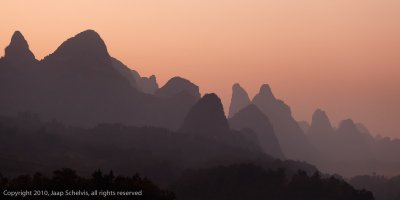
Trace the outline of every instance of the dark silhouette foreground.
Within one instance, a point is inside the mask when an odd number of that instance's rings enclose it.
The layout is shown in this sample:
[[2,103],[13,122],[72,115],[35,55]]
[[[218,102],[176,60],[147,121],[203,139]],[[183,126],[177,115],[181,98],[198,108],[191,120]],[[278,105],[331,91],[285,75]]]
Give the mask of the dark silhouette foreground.
[[275,170],[266,170],[260,167],[249,164],[238,165],[226,166],[202,170],[193,170],[186,172],[173,188],[179,199],[193,200],[202,199],[214,200],[225,199],[235,200],[252,199],[267,199],[290,200],[370,200],[374,199],[372,193],[364,190],[357,190],[344,181],[332,177],[324,178],[317,172],[309,177],[305,171],[299,171],[294,175],[289,177],[283,169]]
[[387,178],[383,176],[373,175],[364,175],[360,176],[357,176],[350,179],[349,183],[353,185],[355,188],[368,190],[372,192],[377,200],[396,200],[400,199],[400,175],[391,178]]
[[[31,191],[36,190],[47,191],[51,195],[53,190],[58,193],[62,192],[65,194],[61,196],[49,196],[50,199],[131,199],[156,200],[171,200],[176,199],[174,194],[171,192],[166,190],[162,190],[154,184],[148,178],[143,178],[137,174],[129,177],[123,176],[115,176],[111,170],[108,174],[103,174],[101,170],[95,171],[90,178],[82,177],[76,174],[74,170],[66,168],[60,170],[54,171],[52,176],[48,177],[40,173],[35,173],[33,176],[29,175],[21,175],[12,179],[5,178],[0,173],[0,189],[2,190],[2,194],[0,194],[0,199],[12,197],[3,195],[3,190],[12,191],[26,190]],[[90,196],[80,195],[75,196],[67,195],[66,190],[73,191],[87,191],[89,195],[93,191],[110,191],[109,195],[99,193]],[[40,196],[32,196],[30,195],[24,198],[21,196],[11,199],[46,199],[42,192]],[[137,192],[138,196],[132,196],[118,195],[117,192],[130,192]],[[114,195],[110,194],[114,191]]]

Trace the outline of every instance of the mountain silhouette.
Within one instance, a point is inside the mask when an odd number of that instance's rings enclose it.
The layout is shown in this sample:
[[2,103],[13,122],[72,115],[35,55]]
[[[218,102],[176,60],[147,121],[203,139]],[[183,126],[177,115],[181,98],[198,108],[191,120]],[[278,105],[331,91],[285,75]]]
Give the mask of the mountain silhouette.
[[[134,88],[132,83],[113,66],[113,60],[109,54],[106,45],[99,35],[94,30],[88,30],[80,33],[62,43],[54,52],[36,63],[33,55],[29,50],[27,43],[20,32],[16,32],[6,50],[6,55],[0,63],[0,92],[6,97],[0,99],[0,114],[15,115],[20,112],[30,112],[37,113],[45,120],[57,119],[70,124],[86,126],[91,126],[101,122],[116,122],[128,124],[147,124],[154,113],[150,113],[150,104],[159,104],[157,98],[145,94]],[[17,56],[22,59],[10,59]],[[19,60],[27,60],[22,62]]]
[[192,96],[196,99],[200,99],[201,97],[199,90],[199,87],[188,80],[180,77],[173,77],[163,86],[155,92],[156,96],[163,98],[169,98],[174,96],[180,93],[186,93]]
[[93,30],[86,30],[63,42],[55,51],[55,52],[46,57],[45,56],[45,60],[51,60],[53,59],[58,60],[71,61],[75,60],[91,62],[95,61],[101,64],[110,63],[109,54],[106,45],[98,33]]
[[228,117],[229,118],[233,117],[236,113],[250,104],[251,102],[247,93],[238,83],[235,83],[232,87],[232,94]]
[[355,124],[358,131],[362,133],[364,133],[368,135],[372,135],[371,134],[369,130],[364,124],[359,122],[360,123],[357,123]]
[[94,125],[100,122],[117,122],[132,123],[129,118],[140,124],[140,113],[145,114],[146,110],[142,103],[148,101],[152,101],[150,97],[145,95],[134,89],[130,81],[123,76],[113,65],[112,59],[107,50],[105,43],[95,31],[91,30],[87,30],[78,34],[62,43],[55,52],[45,57],[41,62],[39,79],[41,79],[40,87],[38,92],[43,99],[39,99],[47,103],[34,110],[46,117],[54,118],[74,124],[83,125],[87,124]]
[[209,137],[212,135],[198,135],[185,132],[176,132],[157,127],[138,127],[119,124],[100,124],[92,128],[82,128],[71,126],[67,126],[59,122],[42,122],[36,115],[24,114],[17,117],[4,117],[0,115],[0,143],[1,149],[0,164],[0,186],[2,186],[2,175],[17,175],[25,173],[33,173],[37,171],[48,172],[56,168],[71,167],[84,175],[92,169],[111,169],[122,175],[137,172],[166,187],[178,179],[185,169],[196,169],[244,163],[251,163],[262,166],[266,169],[286,169],[288,177],[300,169],[313,174],[316,170],[315,166],[302,162],[276,159],[262,152],[258,146],[246,140],[248,137],[242,137],[235,131],[231,131],[227,134],[220,134],[222,137]]
[[[372,138],[368,135],[359,131],[356,125],[352,119],[346,119],[341,121],[337,130],[336,133],[341,146],[339,153],[340,153],[343,159],[350,160],[354,159],[363,160],[371,159],[372,154],[371,149],[370,143]],[[344,150],[346,152],[340,152]]]
[[[225,115],[222,103],[219,97],[213,93],[206,94],[192,106],[184,119],[181,127],[178,132],[180,132],[198,139],[199,140],[204,140],[217,142],[224,146],[230,146],[236,148],[245,149],[246,151],[250,151],[256,154],[263,154],[260,146],[259,139],[258,141],[255,134],[252,130],[246,129],[238,131],[230,129],[228,121]],[[269,155],[266,155],[272,159],[274,158]],[[183,95],[187,93],[179,93]],[[239,156],[238,154],[233,157]],[[228,159],[227,157],[222,160]]]
[[[181,130],[183,132],[188,132],[202,135],[217,134],[224,134],[230,131],[228,123],[224,113],[223,106],[219,97],[216,94],[213,93],[209,94],[205,94],[191,109],[184,120]],[[215,135],[210,135],[213,137]]]
[[[5,49],[4,57],[0,58],[0,115],[15,116],[21,113],[35,113],[47,122],[56,120],[66,124],[79,127],[90,128],[102,123],[121,124],[129,126],[151,126],[169,129],[168,134],[180,129],[178,138],[186,132],[193,133],[185,137],[204,140],[214,142],[214,146],[225,145],[257,152],[264,155],[260,150],[276,157],[309,161],[314,164],[323,163],[325,168],[346,175],[360,172],[369,173],[381,167],[395,172],[398,165],[399,141],[394,139],[373,137],[366,127],[349,119],[342,122],[337,129],[334,129],[326,113],[319,109],[313,114],[311,126],[304,125],[303,130],[293,117],[289,106],[275,97],[268,85],[262,85],[258,94],[250,101],[247,92],[238,84],[233,84],[231,104],[229,110],[229,123],[225,116],[221,101],[215,94],[208,94],[201,98],[198,86],[186,79],[179,77],[173,77],[160,89],[155,76],[144,77],[109,54],[105,43],[98,33],[92,30],[86,30],[66,40],[52,53],[41,60],[37,60],[24,36],[18,30],[13,34],[9,44]],[[34,125],[26,124],[25,128],[41,130]],[[319,152],[326,160],[318,157]],[[226,150],[221,149],[221,155]],[[183,151],[175,149],[177,153]],[[210,156],[214,153],[210,149]]]
[[[136,76],[140,87],[141,87],[143,92],[149,94],[154,94],[159,87],[157,80],[155,75],[152,75],[148,77],[140,77],[140,76],[137,72],[137,76]],[[134,72],[136,72],[135,70]]]
[[319,159],[317,153],[304,134],[294,118],[291,113],[290,107],[282,101],[275,98],[268,84],[263,84],[260,88],[259,93],[253,98],[252,103],[256,105],[270,120],[282,149],[285,156],[292,159],[296,159],[305,160],[309,162],[314,163]]
[[332,134],[333,130],[333,128],[330,122],[328,117],[325,112],[319,109],[318,109],[313,113],[312,118],[312,122],[309,131],[310,134]]
[[[368,149],[369,143],[371,143],[373,139],[371,135],[369,134],[368,130],[364,125],[361,130],[359,125],[358,127],[357,124],[351,119],[346,119],[341,121],[337,130],[336,129],[336,133],[342,140],[347,142],[347,144],[354,145],[360,145],[365,147],[362,147]],[[368,150],[364,152],[367,154]]]
[[0,113],[7,115],[14,115],[19,112],[25,111],[30,108],[32,103],[37,96],[35,79],[33,74],[37,69],[38,62],[32,52],[30,51],[29,46],[23,35],[17,30],[12,36],[10,43],[5,49],[5,56],[0,59],[0,92],[2,97],[0,99]]
[[[92,30],[86,30],[66,40],[53,52],[40,61],[35,61],[33,54],[29,50],[28,45],[21,33],[16,32],[6,50],[6,56],[0,59],[0,93],[4,94],[4,98],[0,98],[0,113],[9,116],[14,116],[21,112],[30,112],[39,114],[45,120],[56,119],[71,125],[84,126],[93,126],[101,122],[116,123],[122,123],[132,125],[146,125],[163,126],[168,128],[172,126],[179,127],[188,109],[195,103],[193,99],[189,105],[179,99],[171,100],[163,100],[148,93],[154,93],[158,88],[155,77],[142,77],[135,71],[131,70],[121,62],[109,55],[106,45],[98,33]],[[16,57],[23,59],[12,59]]]
[[359,173],[362,171],[368,174],[377,165],[383,165],[376,161],[377,157],[374,158],[374,139],[367,133],[362,133],[352,119],[348,119],[341,121],[336,131],[331,124],[327,114],[323,111],[317,108],[312,117],[312,123],[308,133],[309,140],[322,156],[324,159],[319,163],[319,167],[324,170],[333,173],[339,173],[343,175],[347,175]]
[[112,62],[113,66],[118,71],[128,80],[132,87],[136,88],[138,90],[147,94],[154,94],[155,92],[158,88],[158,83],[157,83],[155,75],[153,75],[149,77],[141,77],[139,73],[136,71],[131,69],[116,58],[112,58]]
[[344,181],[333,176],[323,176],[318,172],[308,176],[306,172],[300,170],[292,176],[286,174],[288,172],[282,169],[276,170],[266,170],[261,167],[246,163],[238,165],[220,166],[216,168],[190,170],[186,171],[173,187],[172,190],[176,192],[178,199],[193,200],[203,199],[212,200],[218,200],[225,199],[234,200],[255,199],[259,200],[264,199],[291,200],[321,200],[325,199],[334,200],[373,200],[374,198],[371,192],[363,190],[357,190]]
[[267,116],[260,111],[255,105],[251,104],[246,107],[238,112],[233,117],[229,119],[229,123],[232,128],[239,130],[243,129],[248,128],[252,129],[256,134],[260,145],[263,151],[268,154],[277,158],[284,158],[282,151],[277,138],[276,137],[272,126]]
[[328,168],[334,164],[328,161],[336,160],[340,159],[340,155],[338,155],[338,146],[340,146],[339,138],[337,136],[334,132],[334,128],[333,128],[329,119],[325,111],[321,110],[322,109],[317,109],[312,116],[312,121],[307,133],[309,140],[318,151],[322,155],[324,160],[321,161],[319,166],[323,168],[327,167]]
[[353,120],[351,119],[346,119],[341,121],[337,130],[337,132],[340,132],[344,134],[350,133],[348,134],[357,134],[358,132],[358,130]]
[[15,31],[13,35],[12,36],[10,44],[6,47],[5,52],[4,61],[14,65],[26,65],[35,63],[37,61],[35,58],[34,54],[30,51],[29,46],[23,35],[18,31]]
[[138,90],[142,91],[142,89],[138,86],[137,79],[135,76],[134,72],[127,66],[117,59],[113,57],[112,58],[112,66],[123,76],[127,79],[132,87]]
[[333,127],[325,111],[318,109],[313,113],[311,127],[309,128],[307,136],[312,144],[321,155],[321,159],[317,164],[320,169],[330,173],[335,173],[347,176],[353,176],[359,174],[371,174],[379,169],[383,172],[390,174],[396,174],[397,169],[394,166],[398,165],[398,159],[393,152],[399,152],[400,148],[400,142],[387,138],[384,139],[372,136],[366,126],[361,123],[356,123],[351,119],[342,120],[339,124],[338,128]]
[[[160,105],[155,107],[158,113],[163,113],[161,117],[160,122],[157,126],[165,127],[171,130],[178,130],[182,125],[184,119],[189,111],[192,107],[200,98],[199,87],[190,81],[180,77],[175,77],[166,82],[167,83],[155,92],[155,96],[161,99],[162,101]],[[156,115],[156,117],[160,115]]]

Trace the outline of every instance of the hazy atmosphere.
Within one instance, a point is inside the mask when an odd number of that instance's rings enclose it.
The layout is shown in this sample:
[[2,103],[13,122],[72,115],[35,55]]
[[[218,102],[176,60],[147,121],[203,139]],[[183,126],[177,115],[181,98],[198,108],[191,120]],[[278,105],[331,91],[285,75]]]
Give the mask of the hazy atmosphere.
[[400,133],[398,123],[400,112],[400,11],[400,0],[351,0],[343,1],[321,0],[226,0],[186,1],[180,0],[158,1],[105,1],[2,1],[0,35],[0,79],[0,199],[27,198],[64,199],[68,197],[87,199],[197,200],[201,199],[214,200],[272,199],[281,200],[400,200]]
[[398,123],[400,112],[400,78],[400,0],[354,0],[342,1],[320,0],[280,0],[262,1],[254,0],[185,1],[181,0],[155,1],[30,1],[5,0],[1,3],[0,49],[7,46],[14,31],[18,30],[23,33],[37,59],[41,59],[52,52],[66,39],[86,29],[96,30],[104,40],[110,54],[145,76],[155,74],[161,86],[173,76],[182,76],[199,85],[202,93],[215,92],[221,97],[227,112],[230,101],[232,83],[239,82],[249,93],[251,98],[257,93],[262,82],[270,84],[275,96],[285,101],[291,108],[296,120],[311,120],[311,116],[316,108],[324,109],[332,120],[335,126],[339,120],[351,117],[355,121],[364,123],[373,134],[380,134],[400,138]]

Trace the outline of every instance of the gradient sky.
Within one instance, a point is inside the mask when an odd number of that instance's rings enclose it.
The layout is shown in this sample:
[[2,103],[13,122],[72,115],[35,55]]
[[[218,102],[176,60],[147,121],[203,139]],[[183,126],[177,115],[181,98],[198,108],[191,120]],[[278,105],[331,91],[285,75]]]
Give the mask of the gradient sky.
[[14,31],[19,30],[23,33],[36,57],[40,59],[52,52],[66,39],[86,29],[95,29],[106,42],[110,53],[143,75],[155,74],[162,86],[170,77],[178,75],[189,79],[201,87],[201,92],[215,92],[222,98],[226,109],[229,104],[232,84],[238,81],[248,92],[252,98],[262,83],[270,83],[275,95],[290,105],[297,120],[310,120],[312,112],[317,108],[325,109],[335,125],[339,120],[350,117],[356,121],[364,123],[375,134],[381,134],[400,138],[399,118],[400,110],[400,0],[211,0],[207,1],[173,0],[80,1],[76,0],[62,1],[43,0],[35,1],[5,0],[1,2],[0,49],[7,46]]

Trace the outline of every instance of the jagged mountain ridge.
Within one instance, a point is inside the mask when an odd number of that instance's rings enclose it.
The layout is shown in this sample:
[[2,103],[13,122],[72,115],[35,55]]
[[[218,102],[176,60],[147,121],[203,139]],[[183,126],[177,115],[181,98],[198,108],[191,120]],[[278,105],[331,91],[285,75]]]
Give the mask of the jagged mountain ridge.
[[267,116],[273,127],[274,131],[284,155],[292,159],[304,160],[315,164],[319,160],[319,156],[315,149],[309,141],[297,122],[293,117],[291,113],[290,107],[280,100],[275,97],[269,85],[265,84],[261,85],[259,92],[255,95],[251,101],[249,99],[246,91],[238,84],[234,84],[232,88],[232,96],[230,108],[230,113],[240,112],[245,107],[253,103],[256,106]]
[[[187,103],[179,104],[169,101],[165,101],[151,94],[159,88],[154,75],[148,78],[142,77],[137,73],[111,57],[104,42],[97,32],[90,30],[86,30],[65,41],[53,52],[40,61],[36,61],[26,41],[20,32],[15,32],[10,44],[6,49],[6,56],[0,59],[0,91],[6,98],[0,99],[0,114],[9,115],[15,115],[21,112],[28,112],[37,113],[45,120],[57,119],[72,125],[92,126],[102,122],[115,123],[122,123],[132,125],[164,125],[168,128],[176,128],[176,124],[181,123],[184,114],[170,114],[175,108],[179,110],[186,110],[192,105]],[[21,62],[11,59],[15,53],[18,57],[24,56],[31,62]],[[132,73],[134,80],[127,73],[129,69]],[[177,96],[175,100],[179,102],[181,97]],[[165,110],[161,115],[158,110]],[[16,50],[19,45],[20,51]]]
[[162,98],[170,98],[177,95],[181,93],[186,93],[189,95],[193,96],[197,100],[201,98],[200,92],[199,91],[199,87],[188,80],[181,77],[173,77],[162,87],[155,92],[155,95]]
[[[147,125],[164,127],[175,130],[179,128],[186,114],[199,98],[198,86],[194,85],[183,93],[174,93],[182,90],[178,87],[185,87],[185,83],[172,88],[166,95],[157,96],[164,87],[158,88],[155,77],[140,77],[136,71],[131,70],[121,62],[111,57],[104,42],[96,32],[89,30],[78,34],[64,42],[57,50],[39,62],[30,50],[28,43],[20,32],[14,33],[9,46],[5,50],[5,56],[0,59],[0,91],[3,95],[0,101],[0,114],[12,115],[27,111],[40,114],[46,120],[57,119],[69,124],[82,125],[93,125],[103,122],[142,126]],[[393,142],[384,140],[377,141],[370,138],[366,128],[356,124],[347,122],[334,133],[346,133],[350,132],[353,134],[341,134],[358,145],[355,150],[350,150],[355,154],[367,151],[379,158],[392,147]],[[265,106],[263,112],[270,117],[272,124],[285,120],[290,121],[290,132],[298,132],[290,113],[290,108],[282,101],[275,98],[269,86],[265,85],[260,88],[260,94],[264,95],[262,100],[274,106]],[[286,144],[286,146],[299,146],[300,151],[295,150],[288,157],[312,162],[312,158],[306,157],[307,153],[302,146],[296,144],[305,144],[301,134],[295,134],[290,142],[300,142]],[[150,81],[151,89],[144,91],[140,83],[143,78],[143,82]],[[375,144],[374,148],[380,148],[377,150],[370,150],[367,146],[371,142]],[[281,137],[284,128],[276,132],[277,137]],[[126,72],[132,72],[133,79],[123,74]],[[123,67],[121,71],[116,68],[117,62]],[[356,148],[350,145],[342,149]],[[363,154],[362,159],[371,159]],[[334,140],[328,140],[332,145]],[[245,100],[244,106],[249,102]],[[258,107],[263,107],[261,102]]]
[[259,93],[254,96],[252,103],[256,105],[270,120],[273,126],[284,154],[289,158],[303,160],[313,163],[315,163],[319,160],[319,156],[314,147],[309,143],[308,139],[303,132],[299,126],[297,122],[293,117],[291,113],[290,107],[281,100],[277,99],[272,92],[271,87],[267,84],[263,84],[260,88]]
[[379,170],[387,175],[397,174],[400,163],[394,154],[399,151],[400,146],[397,140],[385,139],[374,137],[371,135],[365,125],[359,123],[355,123],[352,119],[346,119],[341,121],[336,129],[333,127],[326,112],[318,108],[313,114],[311,126],[307,135],[310,141],[323,156],[323,158],[318,165],[319,168],[330,173],[337,173],[346,176],[350,176],[358,174],[369,174]]
[[130,83],[132,87],[133,87],[144,93],[149,94],[154,94],[157,89],[159,88],[155,75],[151,75],[150,77],[141,77],[139,73],[136,71],[130,68],[117,59],[113,57],[112,59],[113,65]]

